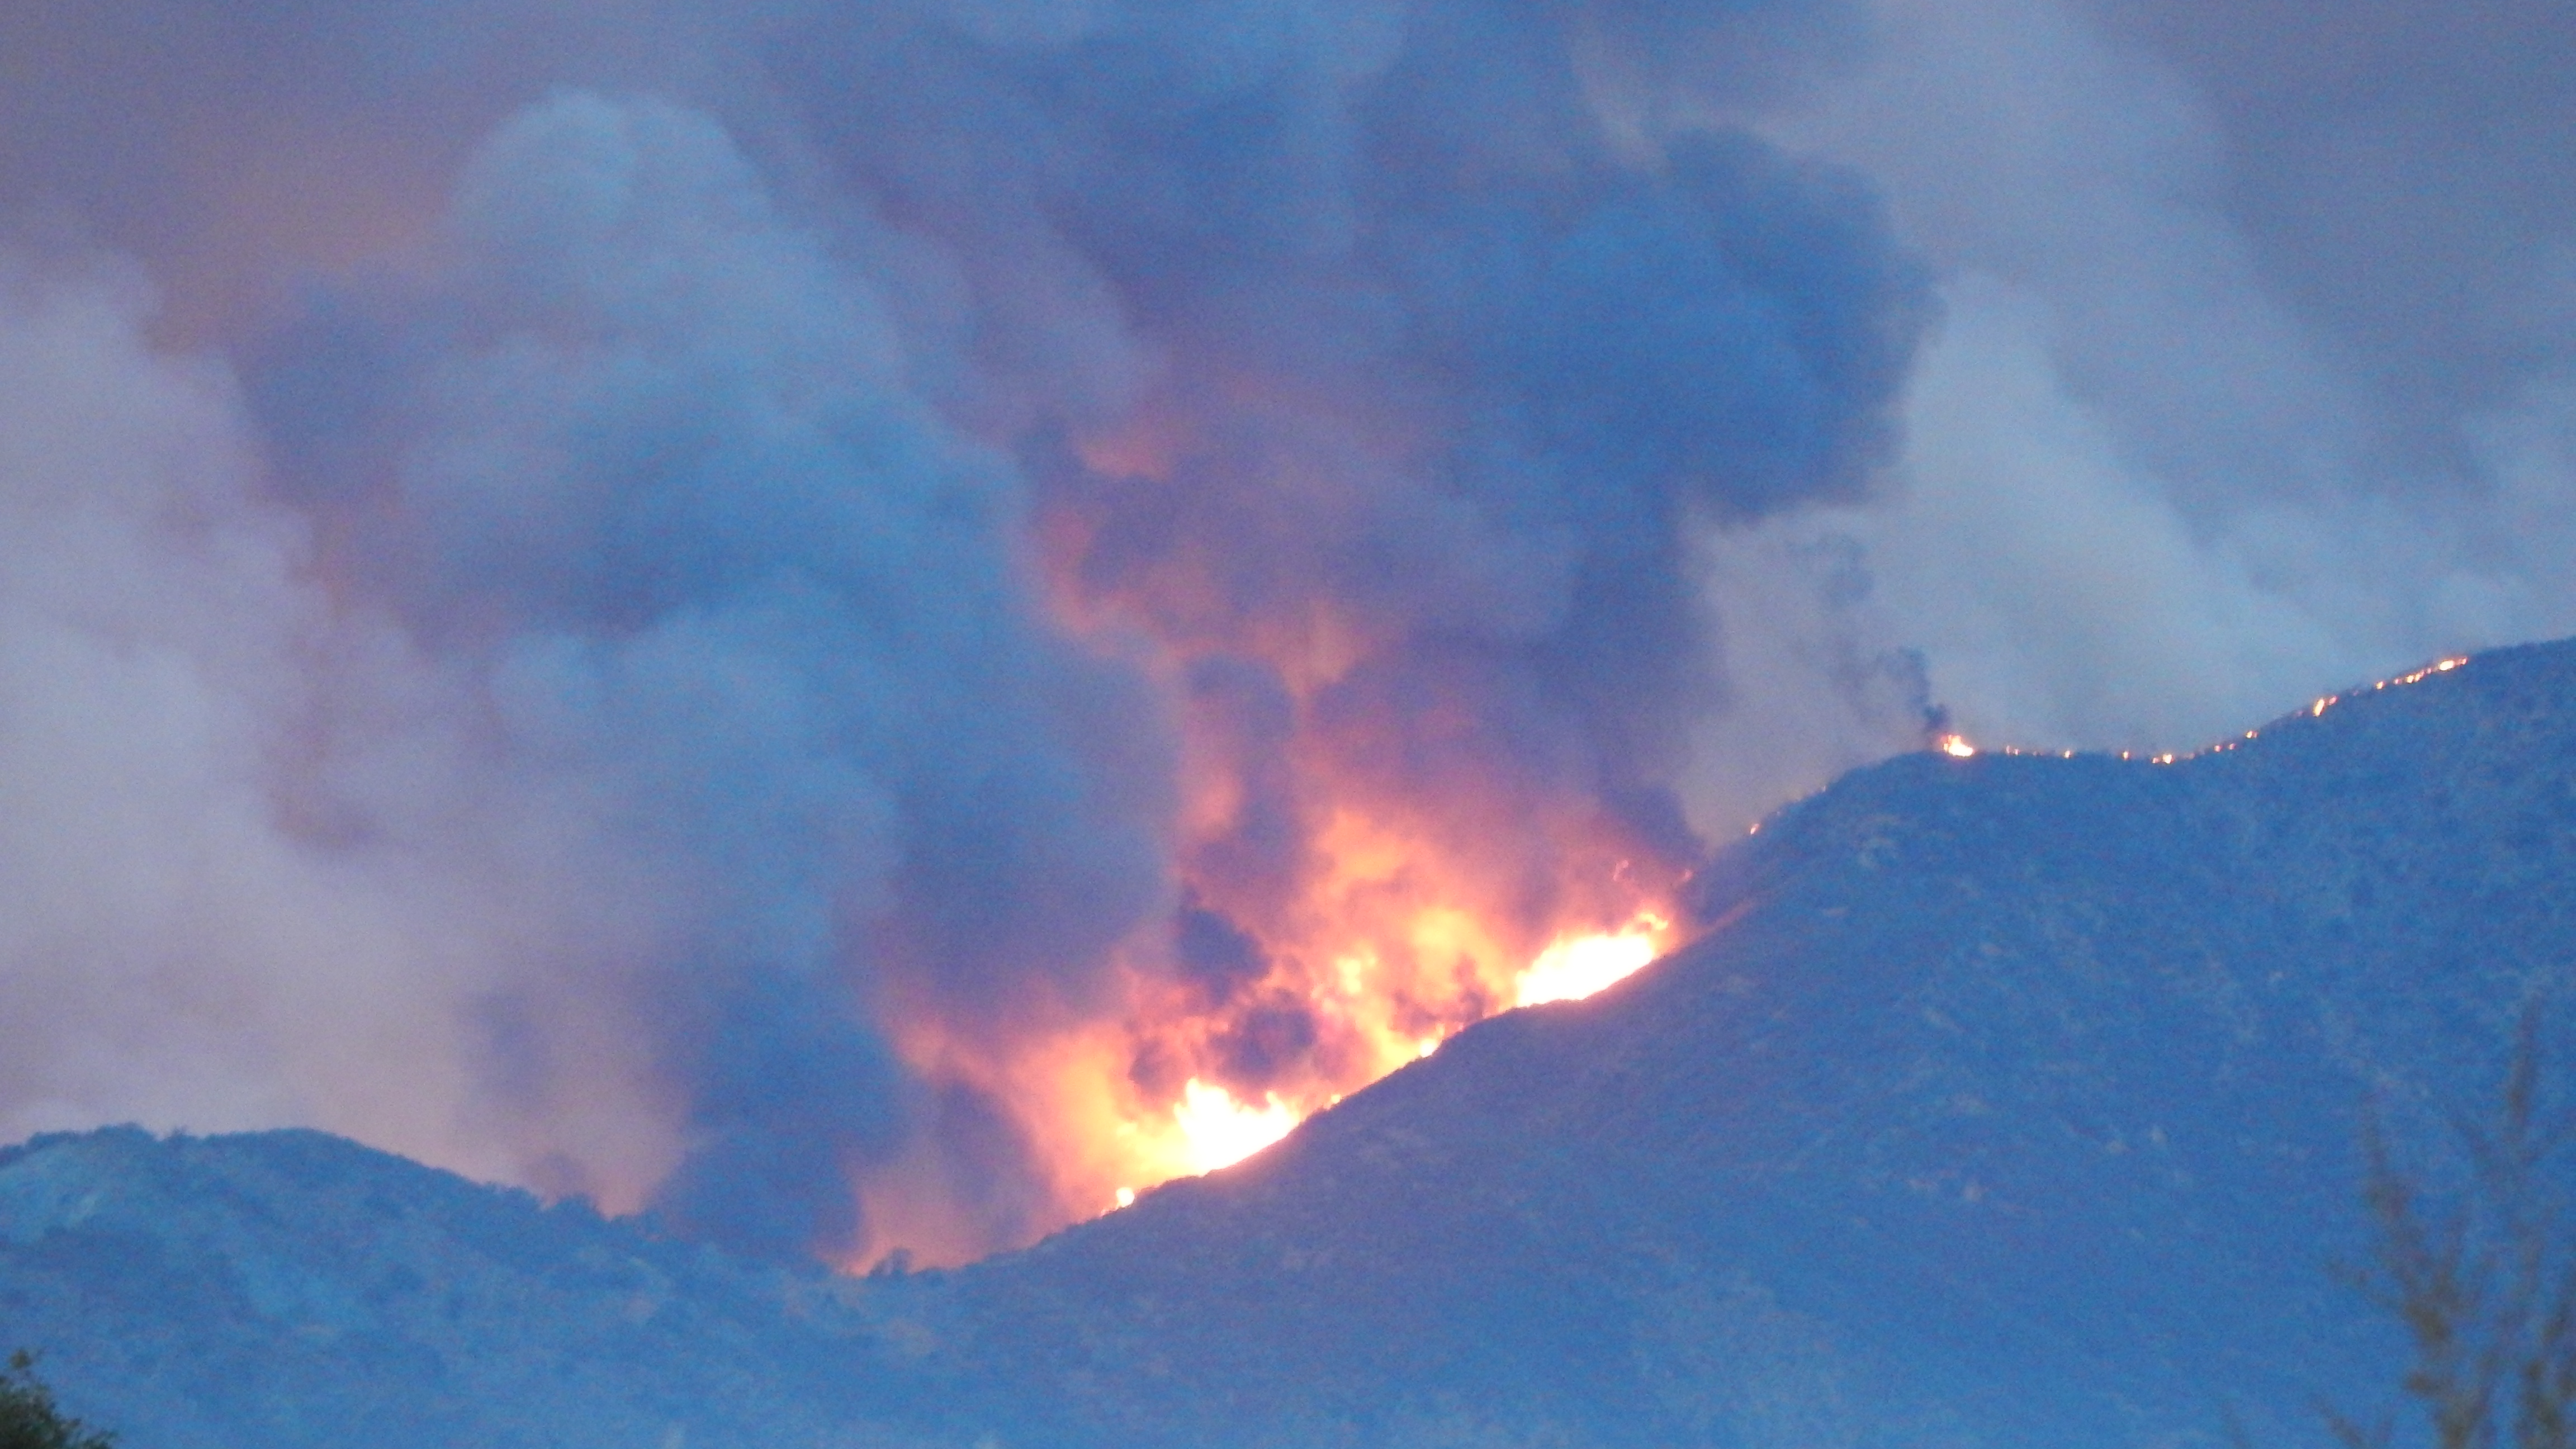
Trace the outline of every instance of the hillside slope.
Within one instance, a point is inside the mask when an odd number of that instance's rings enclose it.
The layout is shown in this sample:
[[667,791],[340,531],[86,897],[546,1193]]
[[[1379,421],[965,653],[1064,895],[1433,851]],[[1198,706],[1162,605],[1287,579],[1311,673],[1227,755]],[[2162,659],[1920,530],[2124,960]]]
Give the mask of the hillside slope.
[[922,1374],[870,1376],[869,1366],[905,1356],[878,1332],[856,1282],[734,1264],[716,1253],[661,1241],[574,1204],[544,1208],[524,1193],[489,1188],[324,1134],[295,1131],[165,1140],[131,1128],[47,1137],[0,1155],[0,1339],[44,1348],[43,1370],[74,1411],[119,1431],[124,1449],[236,1449],[365,1445],[370,1449],[707,1449],[711,1446],[850,1449],[915,1441],[876,1436],[863,1423],[904,1409],[908,1389],[936,1386]]
[[2483,1100],[2519,1004],[2576,962],[2576,650],[2520,648],[2288,720],[2235,748],[2168,766],[2103,758],[1909,756],[1857,774],[1787,812],[1725,861],[1706,905],[1729,922],[1700,944],[1604,996],[1489,1022],[1237,1171],[1173,1186],[1124,1213],[959,1276],[959,1321],[979,1335],[967,1356],[1033,1376],[1026,1418],[1070,1442],[1188,1444],[1428,1443],[2133,1445],[2213,1441],[2225,1411],[2308,1442],[2315,1394],[2361,1399],[2387,1382],[2390,1344],[2326,1269],[2367,1242],[2355,1201],[2357,1110],[2375,1096],[2406,1135]]
[[46,1343],[73,1409],[128,1427],[131,1448],[325,1445],[1330,1445],[2129,1446],[2210,1443],[2232,1409],[2267,1443],[2314,1442],[2308,1403],[2383,1386],[2392,1345],[2324,1269],[2362,1244],[2352,1150],[2361,1103],[2378,1099],[2405,1137],[2483,1098],[2514,1015],[2576,962],[2576,646],[2514,649],[2284,722],[2233,749],[2167,766],[2102,758],[1909,756],[1857,773],[1778,817],[1705,874],[1707,939],[1598,998],[1499,1017],[1320,1118],[1262,1157],[972,1269],[858,1283],[760,1270],[304,1133],[158,1142],[133,1131],[51,1139],[0,1157],[0,1329]]

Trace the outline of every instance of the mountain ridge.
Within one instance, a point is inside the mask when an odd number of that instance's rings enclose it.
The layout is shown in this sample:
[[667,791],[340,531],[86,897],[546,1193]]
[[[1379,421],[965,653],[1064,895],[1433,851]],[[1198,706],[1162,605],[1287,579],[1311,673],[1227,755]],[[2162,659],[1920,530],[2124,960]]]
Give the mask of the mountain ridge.
[[[292,1169],[328,1152],[314,1139],[51,1138],[0,1154],[0,1314],[73,1332],[54,1357],[70,1404],[155,1446],[330,1443],[268,1400],[371,1366],[394,1444],[886,1444],[2023,1446],[2213,1444],[2229,1411],[2270,1442],[2312,1442],[2311,1398],[2365,1396],[2387,1380],[2395,1340],[2323,1271],[2364,1244],[2353,1144],[2365,1101],[2418,1144],[2478,1100],[2523,1002],[2561,987],[2576,952],[2576,645],[2500,649],[2405,687],[2358,691],[2171,765],[2099,755],[1912,754],[1857,772],[1775,816],[1702,875],[1705,938],[1598,996],[1482,1022],[1238,1168],[1146,1192],[1134,1207],[966,1269],[860,1281],[747,1266],[524,1196],[466,1199],[373,1161],[311,1207]],[[132,1386],[183,1381],[189,1353],[242,1360],[119,1290],[120,1233],[203,1255],[158,1266],[218,1323],[314,1369],[208,1412]],[[222,1227],[180,1233],[131,1205],[177,1202],[190,1154],[286,1162]],[[387,1284],[367,1237],[458,1254],[485,1299],[440,1309]],[[86,1153],[132,1174],[77,1221],[79,1174],[36,1169]],[[262,1221],[304,1253],[339,1235],[321,1287],[277,1271]],[[369,1228],[368,1191],[431,1205]],[[552,1363],[550,1379],[481,1366],[496,1351]],[[41,1293],[85,1307],[29,1319]]]
[[[2562,906],[2576,867],[2570,856],[2571,653],[2551,646],[2482,656],[2474,665],[2278,722],[2241,746],[2173,764],[2050,755],[1907,756],[1861,772],[1785,812],[1737,850],[1708,909],[1736,923],[1600,998],[1498,1018],[1316,1123],[1271,1160],[1175,1190],[1213,1198],[1234,1178],[1259,1182],[1373,1117],[1426,1115],[1416,1096],[1452,1086],[1441,1123],[1460,1138],[1509,1099],[1471,1083],[1558,1076],[1547,1114],[1495,1124],[1483,1140],[1540,1140],[1570,1157],[1477,1189],[1506,1202],[1552,1173],[1692,1190],[1739,1178],[1772,1195],[1821,1158],[1858,1188],[1770,1211],[1818,1221],[1915,1197],[1972,1218],[2025,1214],[2018,1253],[1995,1254],[1904,1211],[1857,1234],[1887,1246],[1872,1262],[1928,1264],[1943,1284],[2031,1281],[2016,1260],[2101,1260],[2129,1239],[2174,1233],[2287,1303],[2319,1344],[2336,1339],[2352,1306],[2328,1283],[2319,1246],[2208,1229],[2199,1219],[2284,1202],[2359,1247],[2351,1149],[2364,1096],[2381,1092],[2402,1118],[2435,1080],[2481,1081],[2532,981],[2561,976],[2576,935]],[[2188,1296],[2217,1286],[2169,1255],[2152,1271],[2110,1276],[2118,1295],[2157,1306],[2168,1414],[2184,1433],[2191,1379],[2232,1361],[2284,1397],[2290,1368],[2226,1331],[2192,1330]],[[2091,1155],[2180,1162],[2161,1171],[2219,1182],[2224,1199],[2133,1182],[2069,1203]],[[2208,1083],[2131,1122],[2092,1078],[2151,1084],[2179,1053]],[[2050,1340],[2090,1316],[2091,1363],[2119,1360],[2124,1317],[2057,1302]],[[1655,1144],[1605,1168],[1570,1151],[1552,1127],[1574,1117],[1589,1140]],[[1026,1274],[992,1271],[999,1321],[1026,1321]],[[1874,1098],[1854,1088],[1874,1060],[1926,1077]],[[2361,1329],[2340,1351],[2347,1386],[2364,1375],[2374,1344]],[[1770,1228],[1784,1282],[1800,1278],[1791,1245],[1819,1234]],[[1166,1235],[1115,1276],[1148,1276],[1176,1256]],[[1110,1285],[1075,1272],[1065,1296],[1096,1304]],[[1727,1164],[1673,1185],[1657,1163]],[[1595,1386],[1649,1379],[1586,1361]],[[2082,1410],[2032,1441],[2075,1442]],[[1854,1290],[1807,1285],[1823,1304],[1849,1304]],[[1777,1079],[1743,1081],[1745,1063],[1780,1063]],[[1599,1206],[1572,1203],[1562,1221],[1599,1220]],[[1697,1072],[1718,1090],[1676,1103]],[[2135,1018],[2167,1023],[2144,1039],[2123,1030]],[[1426,1153],[1414,1170],[1436,1178],[1451,1164]],[[1660,1023],[1661,1057],[1632,1029]],[[2196,914],[2163,909],[2190,900],[2224,904]],[[1076,1230],[1101,1238],[1140,1216]],[[1212,1237],[1262,1241],[1238,1223]],[[1832,1040],[1838,1022],[1875,1039]],[[2217,1391],[2197,1419],[2215,1428]],[[2118,1233],[2080,1230],[2096,1214]],[[1898,1338],[1903,1314],[1873,1337]]]

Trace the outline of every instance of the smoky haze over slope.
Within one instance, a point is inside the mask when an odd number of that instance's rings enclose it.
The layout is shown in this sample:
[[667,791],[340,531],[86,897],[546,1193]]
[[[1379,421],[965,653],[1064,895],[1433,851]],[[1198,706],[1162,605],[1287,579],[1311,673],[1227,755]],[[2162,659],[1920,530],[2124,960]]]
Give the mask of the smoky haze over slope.
[[[2412,1162],[2438,1162],[2452,1124],[2483,1109],[2526,1001],[2563,999],[2575,959],[2576,649],[2555,645],[2480,656],[2459,669],[2280,720],[2253,742],[2171,766],[2106,757],[1910,756],[1861,772],[1783,813],[1711,873],[1709,909],[1732,917],[1707,940],[1593,1000],[1520,1012],[1477,1029],[1238,1170],[1170,1186],[1129,1211],[955,1276],[960,1340],[1031,1380],[1019,1429],[1039,1442],[1288,1444],[1449,1442],[2065,1445],[2217,1443],[2231,1413],[2262,1442],[2311,1443],[2319,1396],[2359,1413],[2389,1403],[2400,1336],[2329,1268],[2362,1257],[2360,1114],[2374,1102]],[[1048,1431],[1071,1404],[1083,1428]]]
[[[2365,1413],[2386,1400],[2404,1345],[2328,1268],[2364,1244],[2356,1147],[2362,1104],[2374,1100],[2405,1152],[2438,1153],[2452,1116],[2481,1107],[2527,1000],[2564,997],[2576,951],[2576,645],[2512,650],[2285,720],[2237,748],[2170,765],[2102,758],[1911,755],[1859,773],[1773,819],[1707,879],[1726,926],[1593,1000],[1531,1009],[1479,1026],[1238,1168],[1150,1192],[1134,1208],[963,1270],[847,1280],[753,1268],[304,1135],[155,1143],[131,1131],[50,1140],[0,1160],[0,1311],[51,1348],[74,1405],[176,1444],[303,1446],[381,1422],[385,1443],[608,1444],[677,1425],[692,1444],[1327,1445],[2133,1446],[2218,1443],[2231,1413],[2262,1443],[2316,1443],[2318,1395]],[[208,1410],[207,1374],[254,1386]]]
[[[1863,185],[1728,131],[1616,147],[1585,103],[1580,52],[1709,29],[1792,62],[1812,21],[1794,6],[1692,18],[1508,4],[885,7],[221,6],[169,2],[109,15],[53,3],[12,8],[0,176],[24,206],[0,343],[14,367],[6,695],[41,713],[11,738],[13,899],[6,1120],[309,1121],[552,1191],[590,1191],[751,1250],[849,1256],[902,1239],[954,1257],[1017,1241],[1107,1198],[1083,1091],[1150,1112],[1198,1075],[1314,1096],[1370,1070],[1377,1018],[1309,1004],[1337,831],[1362,828],[1443,863],[1437,886],[1392,885],[1478,915],[1500,972],[1575,915],[1614,924],[1698,858],[1675,788],[1721,677],[1690,530],[1865,492],[1927,304]],[[1492,1008],[1475,982],[1395,1014],[1453,1025]],[[1118,1042],[1144,999],[1177,1002]]]
[[1174,1112],[1193,1084],[1287,1113],[1320,1106],[1513,1000],[1516,974],[1561,940],[1676,921],[1706,844],[1850,766],[1916,745],[1936,704],[1982,739],[2183,747],[2408,658],[2571,628],[2565,99],[2571,37],[2546,6],[2387,4],[2323,11],[2080,0],[1734,0],[1712,5],[1514,0],[1035,0],[242,3],[27,1],[0,14],[0,1136],[137,1118],[158,1127],[320,1126],[550,1195],[585,1193],[754,1253],[964,1260],[1107,1208],[1117,1191],[1201,1166]]
[[2441,652],[2568,631],[2569,248],[2576,226],[2565,93],[2576,41],[2563,8],[2542,4],[2134,4],[2121,0],[1886,0],[1850,70],[1791,99],[1757,123],[1792,146],[1861,168],[1887,195],[1899,231],[1940,274],[1945,320],[1912,385],[1898,498],[1887,508],[1768,530],[1728,551],[1786,569],[1838,536],[1867,558],[1874,590],[1844,614],[1864,638],[1898,638],[1926,655],[1936,693],[1975,735],[2036,746],[2189,749],[2353,678],[2380,676]]

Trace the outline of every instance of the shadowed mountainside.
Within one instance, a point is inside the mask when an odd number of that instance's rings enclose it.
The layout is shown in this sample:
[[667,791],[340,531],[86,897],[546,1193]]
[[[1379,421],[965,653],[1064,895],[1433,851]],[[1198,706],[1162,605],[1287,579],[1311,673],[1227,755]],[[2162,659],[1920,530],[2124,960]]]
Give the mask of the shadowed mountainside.
[[41,1138],[0,1155],[0,1338],[38,1346],[67,1407],[121,1433],[121,1449],[248,1449],[252,1446],[368,1446],[373,1449],[727,1445],[856,1446],[898,1443],[852,1430],[864,1417],[902,1412],[906,1389],[927,1379],[868,1373],[882,1349],[854,1281],[739,1264],[709,1250],[659,1241],[576,1203],[544,1208],[525,1193],[489,1188],[321,1133],[294,1131],[166,1140],[128,1128]]
[[982,1356],[1027,1366],[1031,1422],[1074,1409],[1105,1443],[2212,1444],[2229,1409],[2276,1441],[2313,1441],[2315,1395],[2371,1403],[2391,1380],[2396,1347],[2325,1270],[2364,1246],[2353,1147],[2363,1101],[2380,1100],[2404,1139],[2485,1101],[2520,1004],[2576,961],[2576,650],[2520,648],[2280,722],[2253,741],[2170,766],[2100,757],[1910,756],[1861,772],[1786,812],[1725,861],[1707,906],[1728,924],[1656,969],[1590,1001],[1515,1013],[1460,1038],[1238,1171],[1171,1186],[1124,1213],[958,1276],[959,1324],[977,1326]]
[[2285,720],[2233,748],[2170,765],[2102,758],[1912,755],[1860,772],[1780,815],[1704,874],[1706,939],[1604,995],[1488,1021],[1237,1169],[1150,1192],[1133,1208],[969,1270],[855,1282],[757,1269],[306,1133],[159,1142],[133,1131],[50,1138],[0,1157],[0,1327],[43,1345],[70,1408],[128,1429],[131,1447],[344,1444],[408,1445],[1415,1445],[2042,1446],[2210,1444],[2232,1410],[2266,1443],[2314,1442],[2312,1399],[2384,1393],[2396,1345],[2324,1271],[2363,1242],[2353,1147],[2361,1103],[2381,1100],[2402,1141],[2484,1100],[2520,1005],[2576,961],[2576,646],[2520,648]]

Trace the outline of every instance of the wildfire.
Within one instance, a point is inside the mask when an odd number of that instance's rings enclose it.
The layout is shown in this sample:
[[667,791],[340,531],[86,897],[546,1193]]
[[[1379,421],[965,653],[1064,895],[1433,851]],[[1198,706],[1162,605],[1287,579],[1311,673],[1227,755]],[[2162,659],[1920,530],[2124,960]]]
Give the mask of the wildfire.
[[[2261,737],[2261,729],[2248,729],[2240,737],[2221,740],[2192,751],[2173,751],[2139,756],[2128,750],[2119,751],[2118,758],[2125,761],[2141,757],[2156,765],[2170,765],[2210,755],[2226,753]],[[2431,678],[2457,670],[2471,662],[2471,656],[2450,656],[2435,661],[2408,673],[2375,682],[2368,686],[2372,693],[2412,686]],[[1935,744],[1941,751],[1958,758],[1968,758],[1979,752],[1960,735],[1943,735]],[[2345,702],[2344,693],[2319,696],[2298,712],[2310,719],[2321,718],[2327,711]],[[2026,752],[2008,745],[2001,753],[2016,755]],[[2075,758],[2076,751],[2062,751],[2064,758]]]
[[[1217,1083],[1194,1076],[1184,1082],[1178,1100],[1163,1113],[1172,1131],[1163,1133],[1153,1121],[1123,1122],[1119,1135],[1132,1142],[1131,1166],[1143,1166],[1147,1178],[1202,1174],[1233,1165],[1283,1139],[1309,1114],[1342,1100],[1338,1090],[1291,1099],[1274,1090],[1243,1097]],[[1645,912],[1620,931],[1564,936],[1555,940],[1514,978],[1512,1005],[1523,1006],[1587,997],[1636,972],[1659,955],[1671,927],[1667,917]],[[1349,995],[1348,1006],[1366,1005],[1372,995],[1370,961],[1354,955],[1337,962],[1334,984]],[[1441,1024],[1401,1055],[1415,1059],[1431,1056],[1460,1022]],[[1359,1075],[1371,1080],[1395,1063],[1373,1058]],[[1435,937],[1458,923],[1434,920],[1422,927]],[[1123,1185],[1114,1191],[1120,1207],[1133,1202],[1134,1190]]]
[[1284,1138],[1304,1116],[1273,1093],[1264,1094],[1263,1104],[1257,1107],[1239,1101],[1222,1087],[1191,1078],[1185,1086],[1182,1100],[1172,1113],[1186,1142],[1190,1172],[1204,1173],[1235,1164]]
[[[1181,775],[1173,822],[1177,909],[1119,946],[1119,997],[985,1034],[941,1027],[935,1009],[900,1044],[925,1079],[970,1090],[1007,1114],[1050,1191],[1054,1222],[1126,1206],[1153,1184],[1228,1167],[1283,1139],[1304,1119],[1437,1050],[1461,1029],[1509,1008],[1587,996],[1637,971],[1670,945],[1686,854],[1601,803],[1579,777],[1521,768],[1472,675],[1419,674],[1419,692],[1383,699],[1359,687],[1407,644],[1384,617],[1335,597],[1292,597],[1244,612],[1238,590],[1190,548],[1120,553],[1115,573],[1094,567],[1101,518],[1076,499],[1040,520],[1040,566],[1058,620],[1172,683]],[[1082,464],[1102,476],[1154,479],[1202,445],[1178,412],[1112,437],[1077,440]],[[946,1203],[896,1201],[887,1187],[866,1202],[879,1256],[900,1242],[920,1261],[956,1261],[974,1252],[926,1242],[918,1225],[943,1222]],[[1322,474],[1298,482],[1328,503],[1346,483]]]
[[[1129,1206],[1145,1186],[1229,1167],[1283,1139],[1302,1121],[1399,1067],[1431,1055],[1455,1032],[1502,1009],[1586,997],[1638,971],[1672,943],[1672,915],[1664,908],[1634,909],[1612,930],[1558,930],[1530,949],[1490,912],[1435,899],[1463,887],[1424,882],[1427,858],[1353,849],[1305,904],[1314,915],[1276,927],[1267,973],[1215,1004],[1163,976],[1140,973],[1130,1015],[988,1047],[926,1028],[906,1040],[906,1054],[932,1078],[965,1083],[1010,1107],[1050,1176],[1067,1218]],[[939,1200],[904,1201],[887,1191],[872,1194],[866,1207],[881,1236],[853,1266],[863,1266],[899,1244],[919,1262],[953,1262],[976,1256],[974,1245],[939,1236],[950,1207]],[[1310,1025],[1312,1035],[1244,1081],[1242,1019],[1267,1013]],[[1300,929],[1346,942],[1340,950],[1303,950]],[[1156,1074],[1167,1061],[1183,1064],[1167,1078]],[[927,1173],[902,1182],[938,1181]]]
[[2372,687],[2376,690],[2414,685],[2434,675],[2452,671],[2470,662],[2467,656],[2456,656],[2442,659],[2408,674],[2377,683]]
[[1555,942],[1518,978],[1515,1005],[1526,1006],[1588,997],[1635,973],[1660,955],[1660,942],[1669,922],[1648,914],[1625,932],[1582,936]]
[[[1216,1002],[1168,986],[1145,997],[1122,1031],[1055,1053],[1045,1074],[1004,1070],[1000,1094],[1025,1106],[1073,1201],[1133,1203],[1138,1185],[1213,1171],[1237,1163],[1286,1137],[1305,1118],[1404,1064],[1432,1055],[1453,1033],[1498,1010],[1585,998],[1641,970],[1671,944],[1670,881],[1639,880],[1611,840],[1573,851],[1559,869],[1572,890],[1554,930],[1519,928],[1494,883],[1508,857],[1370,805],[1365,792],[1336,789],[1330,762],[1312,761],[1315,783],[1338,802],[1311,830],[1315,868],[1286,907],[1262,910],[1227,901],[1266,956],[1258,975]],[[1267,1011],[1314,1033],[1249,1080],[1217,1069],[1243,1053],[1242,1023]],[[1192,832],[1221,836],[1243,808],[1242,780],[1219,768],[1185,812]],[[1325,649],[1309,638],[1290,674],[1305,683],[1329,679],[1346,659],[1344,644]],[[2449,657],[2372,687],[2403,687],[2458,668],[2467,660]],[[1984,752],[1963,734],[1946,733],[1933,744],[1943,756],[1966,761]],[[1159,1053],[1185,1066],[1159,1081],[1140,1064]],[[2261,735],[2252,729],[2198,753],[2229,750]],[[2317,717],[2347,697],[2328,694],[2302,711]],[[2189,752],[2145,756],[2160,766],[2193,757]]]

